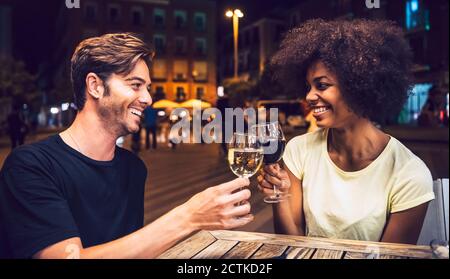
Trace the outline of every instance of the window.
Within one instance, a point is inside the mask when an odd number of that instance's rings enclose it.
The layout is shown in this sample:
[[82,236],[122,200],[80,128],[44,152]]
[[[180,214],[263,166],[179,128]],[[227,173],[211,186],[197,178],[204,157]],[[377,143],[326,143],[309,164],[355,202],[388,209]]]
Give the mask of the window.
[[293,14],[291,18],[291,25],[292,27],[296,27],[298,22],[298,19],[297,14]]
[[205,31],[206,29],[206,15],[205,13],[197,12],[194,15],[194,23],[195,31]]
[[154,96],[154,102],[158,101],[159,100],[165,99],[166,97],[165,90],[164,92],[164,87],[162,86],[156,86]]
[[244,46],[249,46],[250,44],[251,35],[250,31],[247,30],[247,31],[243,33],[244,37]]
[[152,78],[157,79],[166,79],[167,77],[167,72],[166,61],[162,59],[155,59],[152,63]]
[[172,78],[176,81],[183,81],[187,80],[188,66],[188,65],[187,61],[180,60],[176,60],[174,63],[174,78]]
[[85,39],[95,37],[99,35],[98,31],[95,29],[84,29],[82,35],[82,39]]
[[431,26],[430,25],[429,10],[423,8],[423,0],[407,0],[406,5],[406,29],[409,30],[420,29],[424,28],[426,30],[430,30]]
[[206,39],[202,38],[196,38],[195,41],[195,54],[198,55],[206,55]]
[[192,74],[195,81],[207,81],[207,62],[199,61],[195,61],[193,65],[193,70]]
[[175,53],[178,54],[185,54],[186,52],[186,39],[183,37],[176,37],[175,40]]
[[205,88],[203,87],[197,87],[196,94],[196,99],[200,99],[200,100],[204,97],[205,93]]
[[187,13],[184,11],[179,10],[175,10],[174,14],[175,20],[175,28],[178,29],[182,29],[186,26],[187,18]]
[[159,28],[163,28],[165,25],[165,12],[164,10],[159,8],[155,8],[154,11],[154,26]]
[[186,99],[186,95],[184,87],[179,86],[177,87],[176,88],[176,101],[178,102],[185,101]]
[[276,30],[274,36],[274,41],[279,41],[281,40],[283,35],[285,31],[284,26],[282,25],[277,24],[276,26]]
[[432,84],[428,83],[423,83],[421,84],[415,84],[412,91],[413,94],[410,95],[401,112],[397,120],[399,124],[408,124],[415,123],[419,116],[423,106],[426,102],[429,91],[432,87]]
[[155,34],[153,39],[154,45],[156,52],[163,53],[165,52],[166,39],[165,35],[159,34]]
[[120,20],[120,7],[117,5],[109,5],[108,10],[108,18],[110,23],[118,23]]
[[144,12],[142,8],[140,7],[133,7],[131,10],[131,16],[132,24],[136,26],[140,26],[143,25]]
[[97,17],[97,4],[95,3],[87,2],[84,9],[84,20],[88,22],[95,22]]
[[254,27],[253,32],[253,43],[255,44],[259,44],[259,29],[258,27]]

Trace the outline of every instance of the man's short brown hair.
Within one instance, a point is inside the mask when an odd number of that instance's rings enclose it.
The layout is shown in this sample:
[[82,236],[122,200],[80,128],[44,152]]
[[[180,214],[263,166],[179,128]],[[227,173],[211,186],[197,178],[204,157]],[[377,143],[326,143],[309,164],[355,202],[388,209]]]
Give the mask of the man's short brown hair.
[[111,74],[127,75],[132,71],[139,59],[143,59],[149,67],[154,54],[153,50],[139,38],[129,33],[119,33],[115,34],[106,34],[102,36],[90,38],[82,41],[77,47],[71,59],[71,77],[74,93],[74,101],[78,110],[82,110],[86,101],[86,96],[85,92],[86,86],[86,76],[90,73],[96,73],[105,83]]

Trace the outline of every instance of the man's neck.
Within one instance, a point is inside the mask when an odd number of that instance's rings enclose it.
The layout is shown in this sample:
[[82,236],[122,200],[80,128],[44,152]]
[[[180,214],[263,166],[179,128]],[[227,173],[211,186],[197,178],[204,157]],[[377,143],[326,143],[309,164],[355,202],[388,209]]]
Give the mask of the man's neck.
[[88,110],[81,110],[77,115],[72,125],[66,130],[60,134],[64,142],[84,155],[94,160],[101,161],[109,161],[114,158],[117,136],[110,131],[106,130],[102,122],[96,113]]

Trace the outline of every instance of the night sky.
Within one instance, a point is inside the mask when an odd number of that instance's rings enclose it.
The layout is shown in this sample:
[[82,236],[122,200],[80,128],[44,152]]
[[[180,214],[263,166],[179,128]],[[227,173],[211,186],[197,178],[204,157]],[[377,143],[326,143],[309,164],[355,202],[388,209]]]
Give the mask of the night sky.
[[[52,35],[56,27],[56,18],[59,6],[64,3],[64,0],[41,0],[37,1],[23,0],[13,0],[13,54],[16,59],[23,60],[26,64],[29,71],[33,73],[37,73],[39,64],[47,60],[54,49],[52,42]],[[217,0],[217,37],[219,41],[227,34],[231,33],[232,29],[231,21],[224,15],[226,10],[238,8],[242,10],[245,15],[240,21],[241,26],[244,26],[271,12],[274,8],[295,2],[295,0]]]
[[47,59],[53,50],[51,43],[52,35],[55,29],[56,16],[58,7],[63,0],[42,0],[38,1],[20,0],[13,0],[13,54],[16,59],[23,60],[26,64],[29,71],[36,73],[39,64]]

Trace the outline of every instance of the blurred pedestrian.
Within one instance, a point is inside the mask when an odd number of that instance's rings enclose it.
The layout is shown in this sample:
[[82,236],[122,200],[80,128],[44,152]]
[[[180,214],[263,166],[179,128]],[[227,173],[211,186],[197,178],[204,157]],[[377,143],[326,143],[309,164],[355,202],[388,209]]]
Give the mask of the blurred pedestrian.
[[225,115],[225,111],[229,106],[229,99],[227,95],[225,95],[217,100],[216,107],[220,112],[222,117],[221,130],[221,136],[222,138],[221,143],[221,147],[224,154],[227,154],[228,150],[227,145],[228,140],[226,137],[225,129],[226,123]]
[[445,97],[444,93],[437,86],[433,86],[430,90],[428,95],[428,99],[423,107],[419,116],[418,121],[419,126],[430,127],[437,127],[443,124],[446,116]]
[[10,137],[11,145],[11,149],[13,149],[23,144],[25,140],[26,136],[28,132],[28,127],[23,118],[21,114],[18,106],[14,105],[11,112],[8,116],[7,119],[7,123],[8,127],[7,130]]
[[132,139],[131,148],[134,153],[137,154],[140,152],[141,146],[141,135],[142,127],[143,126],[139,125],[139,130],[136,132],[132,134]]
[[149,136],[151,132],[152,138],[152,148],[155,149],[157,148],[157,128],[158,130],[157,123],[157,110],[152,107],[153,106],[148,106],[144,111],[144,119],[145,129],[146,149],[150,149],[150,141]]

